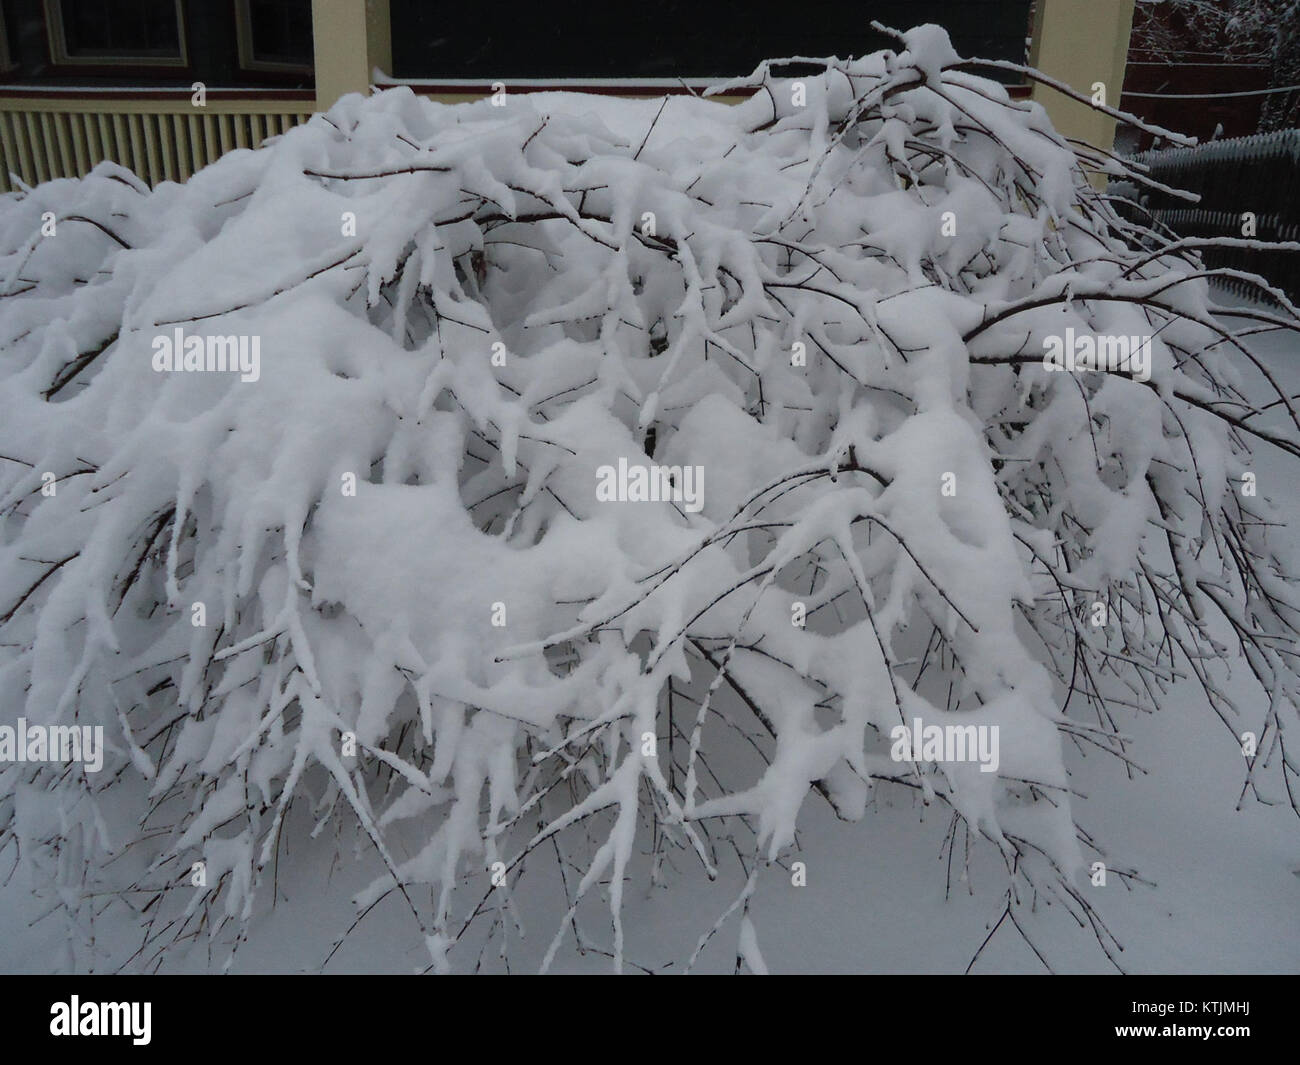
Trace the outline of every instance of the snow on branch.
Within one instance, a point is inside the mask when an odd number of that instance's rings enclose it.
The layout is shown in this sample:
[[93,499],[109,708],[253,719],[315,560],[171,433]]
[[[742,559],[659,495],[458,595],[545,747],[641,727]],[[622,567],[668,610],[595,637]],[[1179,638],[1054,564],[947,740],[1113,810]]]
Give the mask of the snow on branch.
[[[551,93],[444,107],[397,88],[341,102],[256,152],[234,151],[187,182],[148,191],[113,163],[0,200],[0,720],[103,727],[104,768],[13,762],[0,768],[0,841],[48,878],[79,956],[93,958],[93,919],[117,906],[142,929],[133,967],[150,968],[199,935],[233,955],[272,900],[281,856],[317,842],[375,863],[357,918],[388,897],[404,907],[436,970],[517,944],[526,895],[558,882],[543,963],[575,947],[625,965],[624,884],[704,877],[735,881],[735,903],[701,925],[701,949],[730,920],[746,965],[763,968],[755,886],[787,857],[806,801],[853,821],[881,789],[918,795],[1005,859],[1007,924],[1032,944],[1034,898],[1058,899],[1116,963],[1119,949],[1085,888],[1093,861],[1136,878],[1074,819],[1065,747],[1097,749],[1135,766],[1123,722],[1192,677],[1223,724],[1227,760],[1253,735],[1242,793],[1296,807],[1296,635],[1300,606],[1253,463],[1260,448],[1300,457],[1300,414],[1246,338],[1300,327],[1295,309],[1216,308],[1199,249],[1120,218],[1042,110],[971,74],[936,27],[919,27],[899,46],[792,82],[761,66],[739,107],[684,96],[646,104]],[[1234,702],[1224,682],[1229,661],[1244,659],[1261,696]],[[979,736],[964,760],[927,740],[936,726],[946,739]]]

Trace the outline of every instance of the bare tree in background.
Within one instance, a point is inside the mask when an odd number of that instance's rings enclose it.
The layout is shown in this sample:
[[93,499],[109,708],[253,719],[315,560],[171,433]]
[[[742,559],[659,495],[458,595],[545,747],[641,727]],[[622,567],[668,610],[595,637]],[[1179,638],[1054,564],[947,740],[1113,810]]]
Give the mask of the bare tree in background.
[[[1130,46],[1172,66],[1182,63],[1200,61],[1206,56],[1242,61],[1253,60],[1268,65],[1270,90],[1300,84],[1300,0],[1137,0]],[[1268,132],[1300,125],[1300,91],[1271,93],[1262,103],[1258,126],[1259,132]],[[1225,85],[1223,92],[1233,91],[1231,85]]]

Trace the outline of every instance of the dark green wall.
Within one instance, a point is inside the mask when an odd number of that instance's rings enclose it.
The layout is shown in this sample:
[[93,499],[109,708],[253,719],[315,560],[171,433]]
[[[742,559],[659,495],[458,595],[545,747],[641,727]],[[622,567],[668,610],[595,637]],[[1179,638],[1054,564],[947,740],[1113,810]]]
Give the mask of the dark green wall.
[[960,54],[1023,61],[1028,33],[1030,0],[796,0],[787,4],[757,4],[743,0],[650,0],[639,4],[606,0],[566,0],[551,6],[532,0],[493,0],[487,5],[452,4],[433,0],[391,0],[394,76],[408,78],[459,78],[732,76],[749,73],[762,59],[797,55],[814,57],[860,55],[896,44],[869,28],[872,18],[899,30],[930,21],[946,26]]

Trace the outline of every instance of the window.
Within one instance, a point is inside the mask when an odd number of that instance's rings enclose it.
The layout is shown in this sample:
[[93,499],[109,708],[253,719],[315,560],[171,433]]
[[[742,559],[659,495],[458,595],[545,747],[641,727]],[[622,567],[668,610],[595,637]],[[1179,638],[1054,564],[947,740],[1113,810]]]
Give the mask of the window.
[[313,26],[310,0],[236,0],[240,63],[243,68],[251,70],[286,71],[311,71],[313,56]]
[[0,71],[8,71],[15,65],[11,58],[8,45],[8,33],[4,17],[3,10],[0,10]]
[[185,66],[187,62],[180,0],[45,0],[46,19],[49,30],[52,57],[55,63],[74,65],[140,65]]

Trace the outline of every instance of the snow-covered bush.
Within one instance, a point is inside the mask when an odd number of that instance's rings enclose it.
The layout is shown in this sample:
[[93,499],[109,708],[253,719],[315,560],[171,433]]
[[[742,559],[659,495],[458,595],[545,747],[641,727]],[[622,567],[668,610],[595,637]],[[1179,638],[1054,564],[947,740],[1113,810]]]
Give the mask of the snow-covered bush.
[[[1039,897],[1061,902],[1112,956],[1115,944],[1087,894],[1087,870],[1102,848],[1073,818],[1063,747],[1084,744],[1124,759],[1126,715],[1158,706],[1175,676],[1194,675],[1225,727],[1224,758],[1241,759],[1241,732],[1259,739],[1244,763],[1248,790],[1286,803],[1300,765],[1283,744],[1296,709],[1296,595],[1269,542],[1268,484],[1255,494],[1251,447],[1300,455],[1298,412],[1240,338],[1297,324],[1294,308],[1216,310],[1194,247],[1124,220],[1080,168],[1082,159],[1140,182],[1120,161],[1065,143],[1040,109],[960,66],[941,29],[921,26],[899,46],[793,82],[760,67],[739,107],[682,96],[646,104],[550,93],[449,108],[399,89],[351,98],[257,151],[235,151],[187,182],[150,190],[116,165],[9,196],[0,205],[0,720],[104,726],[104,768],[28,763],[0,767],[2,845],[46,876],[79,964],[94,964],[93,929],[104,910],[134,914],[144,933],[136,967],[201,934],[230,956],[271,901],[279,856],[305,847],[312,822],[377,869],[357,908],[398,899],[438,970],[474,965],[463,943],[504,948],[534,864],[558,871],[546,963],[575,946],[624,960],[622,901],[627,877],[669,884],[697,875],[735,880],[730,909],[697,918],[702,939],[730,920],[747,963],[762,968],[748,900],[788,852],[806,801],[856,820],[882,788],[950,807],[955,829],[1005,858],[1007,923],[1032,940],[1020,911]],[[998,766],[900,752],[892,730],[922,724],[997,726]],[[1056,338],[1149,337],[1149,362],[1057,373],[1043,363]],[[246,338],[244,371],[166,369],[168,348],[211,337]],[[608,501],[619,463],[677,468],[662,502]],[[1234,706],[1222,686],[1228,662],[1244,659],[1265,696]]]

